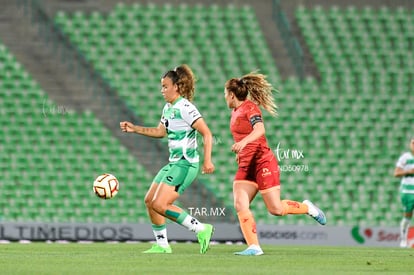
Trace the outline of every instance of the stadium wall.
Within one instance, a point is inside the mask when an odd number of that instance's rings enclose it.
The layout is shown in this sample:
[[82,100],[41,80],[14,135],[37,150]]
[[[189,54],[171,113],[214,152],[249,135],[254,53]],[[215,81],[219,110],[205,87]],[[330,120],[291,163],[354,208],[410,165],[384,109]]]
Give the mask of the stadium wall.
[[[79,223],[44,223],[14,222],[2,222],[0,226],[0,242],[15,241],[70,241],[74,242],[83,241],[113,242],[152,241],[154,236],[150,225],[146,224],[101,224]],[[287,225],[283,226],[265,225],[257,225],[258,235],[262,244],[283,245],[307,245],[330,246],[364,246],[387,247],[398,247],[399,241],[399,227],[371,227],[349,226],[297,226]],[[215,225],[215,232],[211,241],[220,242],[243,242],[243,237],[237,224],[219,223]],[[169,241],[196,241],[195,234],[173,223],[168,225]],[[414,226],[409,230],[409,246],[414,248]]]

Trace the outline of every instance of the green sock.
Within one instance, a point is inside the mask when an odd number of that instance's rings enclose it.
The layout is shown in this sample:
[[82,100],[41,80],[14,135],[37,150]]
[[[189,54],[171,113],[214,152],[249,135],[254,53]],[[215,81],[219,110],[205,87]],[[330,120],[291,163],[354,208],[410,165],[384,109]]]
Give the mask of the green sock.
[[153,224],[152,223],[152,228],[155,232],[156,229],[156,231],[160,231],[164,229],[166,229],[166,224],[159,225]]
[[187,216],[190,216],[184,211],[182,212],[181,212],[179,216],[177,218],[177,223],[182,224],[183,224],[183,222]]
[[171,219],[172,217],[172,219],[177,220],[182,213],[181,214],[177,212],[169,210],[166,210],[165,215]]

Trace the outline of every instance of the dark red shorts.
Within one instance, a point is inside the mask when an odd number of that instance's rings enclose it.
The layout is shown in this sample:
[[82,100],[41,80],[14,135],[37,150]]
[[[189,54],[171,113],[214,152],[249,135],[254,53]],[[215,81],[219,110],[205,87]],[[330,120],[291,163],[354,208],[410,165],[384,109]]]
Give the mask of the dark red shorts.
[[273,187],[280,186],[280,173],[277,160],[273,154],[273,153],[263,155],[259,158],[252,157],[248,157],[244,159],[239,159],[239,168],[235,175],[234,180],[246,180],[256,182],[260,191],[268,189]]

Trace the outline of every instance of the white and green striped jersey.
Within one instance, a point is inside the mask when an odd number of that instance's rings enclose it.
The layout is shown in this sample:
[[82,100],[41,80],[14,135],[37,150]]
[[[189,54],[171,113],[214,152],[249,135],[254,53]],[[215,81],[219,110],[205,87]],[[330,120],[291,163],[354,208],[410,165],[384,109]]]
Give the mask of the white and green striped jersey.
[[192,126],[195,121],[201,117],[201,115],[195,106],[190,101],[180,96],[174,103],[167,103],[163,108],[161,120],[167,131],[169,151],[170,152],[169,161],[174,162],[183,158],[183,157],[191,163],[199,162],[199,155],[197,151],[197,131]]
[[[407,153],[402,154],[398,160],[396,164],[396,167],[398,167],[404,170],[408,170],[414,168],[414,155],[410,152],[405,152]],[[402,177],[401,181],[400,190],[401,193],[407,193],[414,194],[414,174],[410,174],[412,175],[407,175],[403,177]]]

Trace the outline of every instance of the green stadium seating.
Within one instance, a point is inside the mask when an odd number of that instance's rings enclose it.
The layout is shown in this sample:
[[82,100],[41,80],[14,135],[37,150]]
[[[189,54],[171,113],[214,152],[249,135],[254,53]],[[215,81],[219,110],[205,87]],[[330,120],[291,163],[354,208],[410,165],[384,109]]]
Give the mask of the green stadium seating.
[[[407,139],[413,129],[409,122],[411,100],[408,99],[408,91],[412,86],[406,77],[411,71],[411,65],[401,66],[405,63],[410,63],[411,51],[407,43],[412,33],[400,29],[400,22],[404,22],[403,28],[410,30],[413,26],[406,9],[400,8],[393,10],[388,8],[374,9],[369,7],[360,9],[351,6],[342,10],[336,7],[325,9],[321,7],[310,9],[299,7],[296,12],[296,17],[310,51],[314,54],[315,60],[324,82],[328,77],[339,80],[327,86],[327,95],[336,100],[335,108],[342,117],[335,120],[336,125],[332,130],[346,133],[345,139],[335,140],[338,155],[345,156],[343,171],[350,173],[348,177],[340,175],[339,179],[348,179],[345,184],[349,186],[348,194],[353,195],[352,200],[341,192],[336,198],[343,206],[343,213],[347,213],[345,218],[336,214],[331,221],[335,223],[339,222],[386,225],[397,225],[401,216],[398,197],[398,180],[393,179],[392,170],[399,155],[407,146]],[[331,111],[327,110],[324,124],[329,123],[334,116],[328,117]],[[327,141],[326,146],[332,147],[333,139]],[[372,210],[376,213],[367,213],[367,210]],[[351,200],[356,205],[350,205]]]
[[[3,173],[0,183],[2,194],[0,219],[4,221],[15,221],[108,222],[135,222],[142,219],[145,208],[143,201],[146,187],[152,178],[91,112],[77,113],[61,108],[47,97],[47,95],[25,71],[8,50],[0,42],[0,61],[7,61],[6,72],[0,76],[0,90],[5,91],[0,94],[0,109],[5,120],[0,134],[4,139],[1,146],[2,150],[1,166]],[[119,192],[116,200],[104,201],[97,198],[92,191],[92,183],[97,175],[110,171],[117,176],[125,192]],[[123,208],[130,209],[129,213],[125,214]]]
[[[201,176],[202,181],[217,190],[218,197],[231,207],[231,182],[235,167],[229,165],[229,158],[233,163],[234,157],[228,148],[231,146],[231,137],[228,127],[230,113],[225,104],[223,96],[224,82],[231,77],[236,77],[254,70],[259,69],[268,75],[271,82],[278,86],[280,82],[280,77],[267,46],[264,36],[259,30],[258,21],[252,8],[248,6],[239,8],[234,6],[222,7],[215,5],[206,6],[200,5],[190,6],[183,4],[178,6],[164,5],[128,5],[120,3],[112,11],[105,15],[96,13],[87,16],[79,12],[72,14],[58,13],[55,19],[57,23],[93,64],[96,69],[117,89],[121,97],[143,118],[146,125],[153,126],[158,124],[161,109],[164,103],[158,92],[160,77],[164,71],[185,62],[193,68],[198,79],[195,102],[208,122],[217,142],[215,151],[220,152],[214,156],[219,172],[214,175]],[[143,99],[149,104],[141,104]],[[223,110],[223,112],[217,112],[216,108]],[[90,28],[91,24],[97,28]],[[213,103],[215,108],[210,108]]]
[[[217,171],[214,175],[203,175],[199,177],[230,209],[232,204],[231,190],[232,177],[235,171],[234,156],[229,150],[232,140],[228,129],[229,113],[223,98],[223,88],[225,80],[258,69],[269,76],[269,80],[281,92],[276,95],[280,115],[275,119],[265,114],[269,145],[275,150],[278,144],[286,150],[303,150],[305,158],[297,160],[292,158],[280,160],[281,167],[298,165],[307,171],[281,171],[282,197],[296,200],[311,199],[326,211],[329,224],[397,225],[401,215],[397,195],[399,182],[391,176],[398,155],[406,148],[406,139],[413,130],[409,122],[412,115],[413,98],[409,93],[413,89],[414,61],[411,49],[414,36],[414,13],[404,8],[346,8],[298,7],[295,16],[321,77],[320,83],[311,77],[301,81],[294,77],[282,81],[252,7],[205,5],[188,6],[125,4],[119,3],[107,14],[96,12],[88,14],[77,12],[70,14],[59,12],[55,19],[57,23],[91,63],[109,82],[130,107],[151,127],[158,123],[163,102],[159,93],[159,79],[163,72],[182,63],[187,63],[193,68],[198,78],[195,102],[206,119],[216,139],[214,155]],[[114,201],[105,202],[106,206],[120,209],[108,217],[97,210],[104,202],[84,198],[77,183],[91,182],[90,175],[82,172],[83,166],[92,171],[103,171],[107,167],[94,157],[103,143],[109,152],[123,147],[112,139],[101,139],[109,136],[92,114],[73,114],[43,118],[40,113],[32,118],[33,131],[40,135],[40,145],[32,148],[33,137],[23,135],[24,145],[16,137],[20,136],[18,127],[5,127],[2,131],[7,131],[5,151],[14,156],[9,162],[1,160],[10,182],[39,182],[34,186],[20,189],[6,188],[7,204],[24,210],[19,212],[13,207],[6,207],[3,216],[11,220],[39,219],[56,220],[93,221],[127,221],[145,218],[142,205],[142,195],[125,194],[117,208]],[[0,111],[4,118],[18,106],[26,106],[17,111],[23,117],[25,111],[47,97],[0,43],[0,59],[10,71],[0,81],[6,92],[1,96]],[[259,223],[289,224],[315,224],[312,219],[299,216],[273,217],[267,214],[262,200],[256,199],[253,208]],[[111,162],[120,175],[129,175],[139,165],[121,148],[122,156]],[[87,149],[78,147],[70,142],[70,138],[82,136],[78,130],[92,121],[95,126],[85,137],[89,145]],[[71,149],[56,144],[52,149],[47,146],[52,140],[47,136],[60,134],[66,127],[67,142]],[[54,201],[52,196],[43,208],[35,198],[51,194],[58,196],[62,191],[69,195],[65,201]],[[15,97],[15,91],[24,86],[32,92],[29,98]],[[41,207],[38,215],[20,205],[30,197],[30,205]],[[151,177],[141,168],[142,173],[132,173],[146,175],[144,180],[126,176],[127,183],[148,181]],[[66,214],[67,205],[77,210]],[[132,163],[128,168],[116,163]],[[67,178],[74,179],[62,185]],[[65,156],[58,159],[57,152]]]

